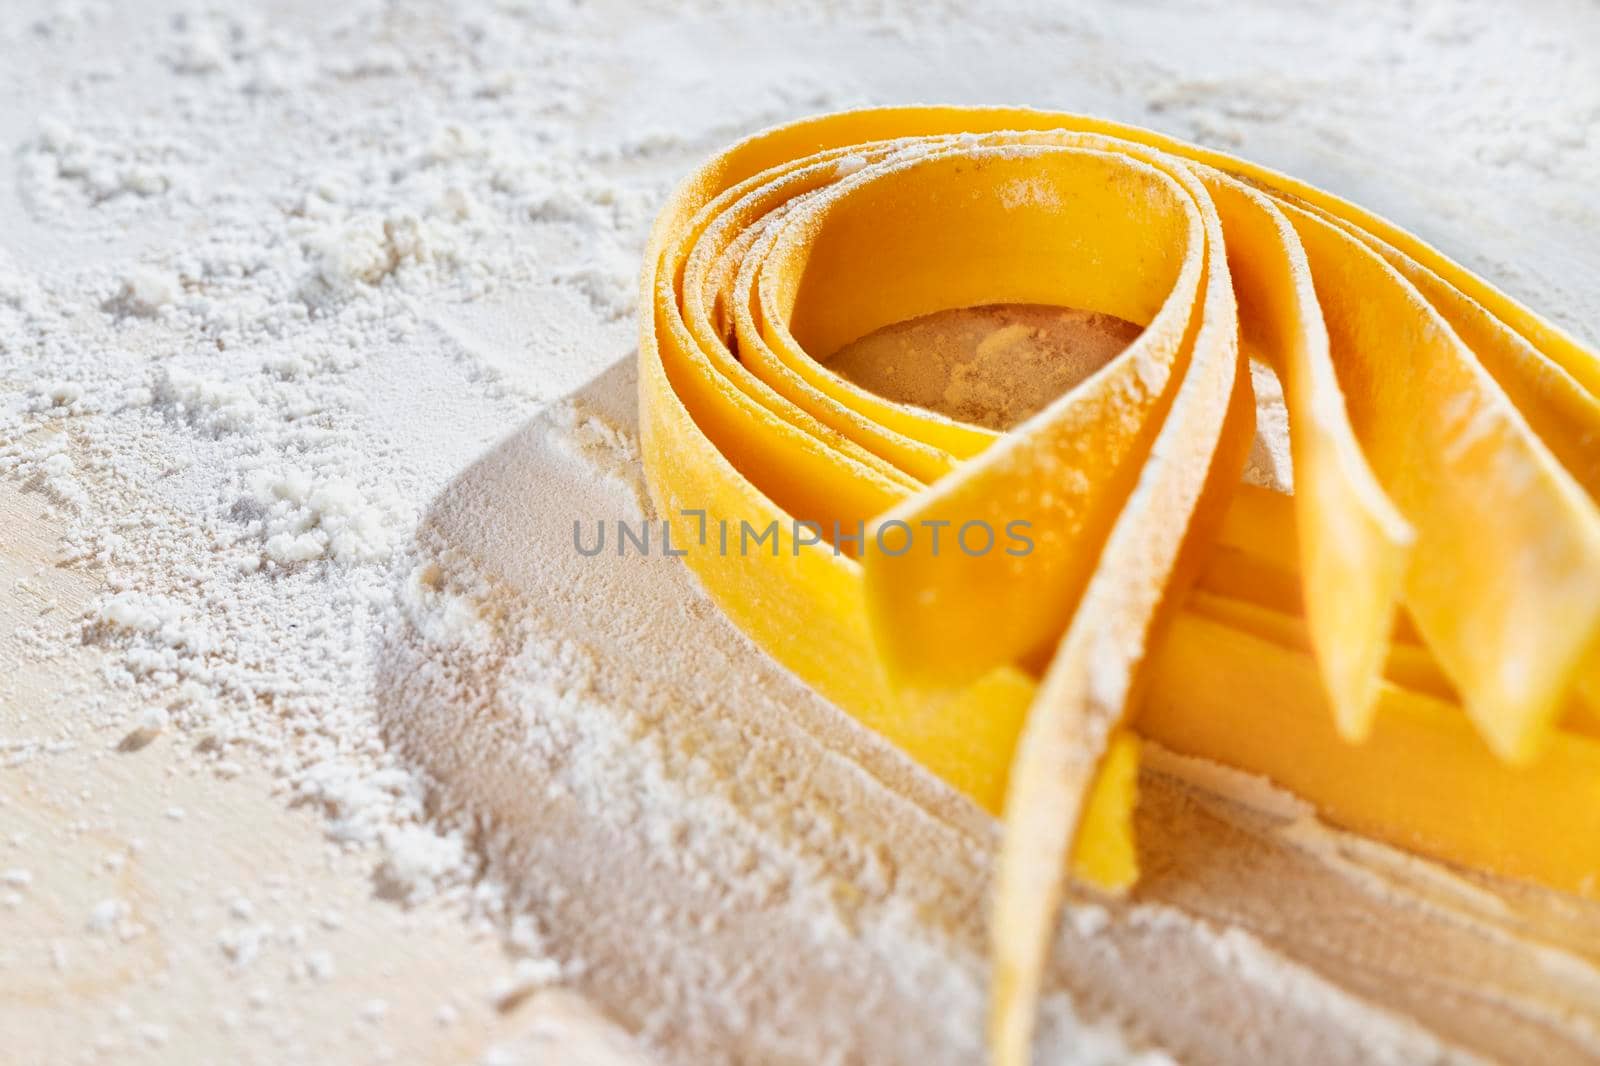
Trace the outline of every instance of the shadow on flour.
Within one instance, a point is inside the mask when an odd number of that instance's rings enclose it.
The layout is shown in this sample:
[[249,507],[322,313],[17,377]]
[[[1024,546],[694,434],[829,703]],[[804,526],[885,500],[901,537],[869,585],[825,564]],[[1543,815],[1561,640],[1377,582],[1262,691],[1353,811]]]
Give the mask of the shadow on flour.
[[[405,620],[385,637],[377,689],[389,744],[428,777],[437,814],[471,828],[476,858],[506,887],[515,911],[535,916],[551,956],[568,961],[565,977],[669,1062],[950,1064],[980,1061],[987,976],[983,906],[996,832],[992,822],[776,666],[723,618],[677,558],[577,554],[571,524],[643,518],[644,494],[637,456],[636,373],[631,356],[545,411],[461,473],[432,503],[416,535],[417,566],[404,590]],[[1427,877],[1335,864],[1264,817],[1204,796],[1171,778],[1145,773],[1139,826],[1145,877],[1132,901],[1074,901],[1059,933],[1052,987],[1043,1010],[1040,1053],[1048,1062],[1112,1039],[1094,1019],[1114,1018],[1188,1062],[1273,1061],[1364,1062],[1396,1052],[1409,1061],[1433,1057],[1438,1045],[1499,1058],[1582,1061],[1598,1052],[1600,933],[1561,903],[1532,897],[1496,916],[1478,912]],[[1560,946],[1572,972],[1554,985],[1526,939]]]
[[[438,815],[469,826],[485,871],[505,884],[516,909],[537,916],[551,956],[572,962],[570,981],[670,1062],[971,1062],[977,1057],[982,1005],[979,912],[986,822],[768,660],[721,617],[677,558],[578,554],[572,524],[640,520],[644,496],[637,456],[636,374],[630,357],[536,417],[460,474],[429,507],[416,536],[417,567],[402,593],[406,620],[385,638],[377,687],[386,738],[429,778]],[[939,935],[885,917],[890,910],[936,903],[950,913]],[[905,878],[900,851],[924,855]]]

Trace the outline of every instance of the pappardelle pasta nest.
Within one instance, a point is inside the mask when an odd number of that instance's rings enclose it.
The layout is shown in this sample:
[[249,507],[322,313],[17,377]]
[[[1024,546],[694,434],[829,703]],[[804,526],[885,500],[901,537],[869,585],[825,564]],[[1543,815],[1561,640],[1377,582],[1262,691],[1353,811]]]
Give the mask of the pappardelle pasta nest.
[[[1006,822],[994,889],[992,1046],[998,1063],[1023,1062],[1065,877],[1120,892],[1137,878],[1132,826],[1140,737],[1268,777],[1313,802],[1327,819],[1436,857],[1590,896],[1600,891],[1600,356],[1401,229],[1321,190],[1238,159],[1115,122],[1032,110],[903,108],[825,115],[755,135],[707,161],[668,201],[651,238],[642,274],[640,392],[643,459],[655,505],[712,597],[743,631],[820,692]],[[827,368],[833,351],[882,327],[945,309],[1003,303],[1058,305],[1115,315],[1143,328],[1127,349],[1020,426],[999,433],[876,396]],[[1292,449],[1293,496],[1240,485],[1255,420],[1248,359],[1271,365],[1283,383]],[[965,551],[919,531],[1025,529],[1027,550]],[[706,520],[777,531],[756,556],[707,541]]]

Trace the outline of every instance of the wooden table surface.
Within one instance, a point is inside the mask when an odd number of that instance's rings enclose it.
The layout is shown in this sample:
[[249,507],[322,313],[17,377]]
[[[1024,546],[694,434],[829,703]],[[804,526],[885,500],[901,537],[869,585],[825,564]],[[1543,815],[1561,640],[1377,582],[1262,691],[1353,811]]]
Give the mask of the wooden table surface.
[[537,993],[504,1010],[495,1008],[495,986],[512,967],[491,931],[471,929],[452,908],[438,903],[405,909],[374,894],[369,857],[345,853],[325,839],[320,815],[288,807],[265,772],[247,765],[226,780],[194,764],[193,737],[167,732],[136,750],[122,750],[122,730],[93,728],[93,706],[110,691],[98,672],[100,652],[69,639],[51,642],[67,650],[41,658],[35,634],[72,635],[97,588],[89,575],[54,565],[60,530],[36,495],[0,482],[0,663],[0,879],[0,1060],[20,1066],[111,1058],[119,1062],[457,1062],[615,1064],[643,1061],[621,1033],[580,997],[557,989]]

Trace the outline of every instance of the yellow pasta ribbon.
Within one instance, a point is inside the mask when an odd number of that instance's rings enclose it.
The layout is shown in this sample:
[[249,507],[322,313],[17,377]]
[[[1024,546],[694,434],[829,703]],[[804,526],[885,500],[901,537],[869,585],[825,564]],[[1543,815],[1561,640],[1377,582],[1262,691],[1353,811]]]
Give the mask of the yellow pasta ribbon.
[[[1331,195],[1263,168],[1134,127],[1080,116],[1013,109],[895,108],[823,115],[752,136],[709,160],[672,195],[651,235],[641,279],[640,398],[643,461],[656,508],[710,595],[746,634],[812,686],[1008,824],[994,882],[992,1047],[998,1063],[1023,1063],[1066,872],[1113,892],[1137,877],[1132,825],[1140,736],[1271,778],[1313,802],[1328,819],[1425,853],[1584,894],[1600,894],[1600,357],[1409,234]],[[1115,315],[1143,328],[1124,352],[1024,423],[1002,434],[887,400],[829,370],[828,356],[881,327],[945,309],[1003,303],[1059,305]],[[1293,497],[1239,485],[1254,427],[1248,358],[1267,362],[1284,382],[1294,473]]]

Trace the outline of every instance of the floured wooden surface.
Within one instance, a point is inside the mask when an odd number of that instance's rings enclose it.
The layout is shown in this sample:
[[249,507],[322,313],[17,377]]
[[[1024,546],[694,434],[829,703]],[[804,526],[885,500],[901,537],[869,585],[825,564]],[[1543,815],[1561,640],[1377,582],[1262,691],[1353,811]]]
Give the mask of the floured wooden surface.
[[[471,929],[447,906],[406,910],[378,898],[364,859],[327,844],[315,814],[287,809],[259,768],[220,777],[193,761],[194,737],[166,732],[133,744],[85,726],[72,714],[106,693],[94,653],[71,638],[94,585],[56,564],[59,530],[29,495],[0,484],[0,527],[7,531],[0,569],[0,660],[21,665],[0,686],[0,914],[0,1058],[9,1063],[124,1062],[470,1062],[620,1066],[645,1061],[609,1020],[568,992],[538,989],[514,1004],[501,998],[514,971],[491,928]],[[45,661],[24,654],[19,644],[58,637],[60,652]]]
[[[590,1053],[630,1059],[635,1032],[658,1063],[971,1061],[985,992],[981,909],[993,827],[750,651],[671,560],[577,559],[571,521],[638,518],[632,447],[632,295],[645,228],[669,185],[712,151],[757,128],[805,113],[875,102],[1039,103],[1128,119],[1285,168],[1385,213],[1589,338],[1600,328],[1593,194],[1596,24],[1592,5],[1563,0],[1506,17],[1491,3],[1347,4],[1320,17],[1208,4],[1088,8],[821,3],[783,10],[691,4],[316,3],[16,0],[0,24],[0,351],[0,1060],[9,1061],[561,1062]],[[1212,770],[1150,773],[1141,833],[1148,879],[1131,906],[1077,902],[1064,925],[1044,1036],[1059,1060],[1404,1061],[1482,1057],[1560,1062],[1597,1058],[1593,916],[1566,900],[1472,881],[1315,828],[1291,803],[1225,777],[1211,783],[1250,802],[1209,799],[1176,780]],[[1265,448],[1252,464],[1263,481],[1282,474],[1281,454]]]
[[864,388],[896,401],[936,411],[956,419],[1000,431],[1024,420],[1098,368],[1138,336],[1140,327],[1109,315],[1030,305],[1008,305],[946,311],[889,327],[859,339],[822,360],[832,371]]

